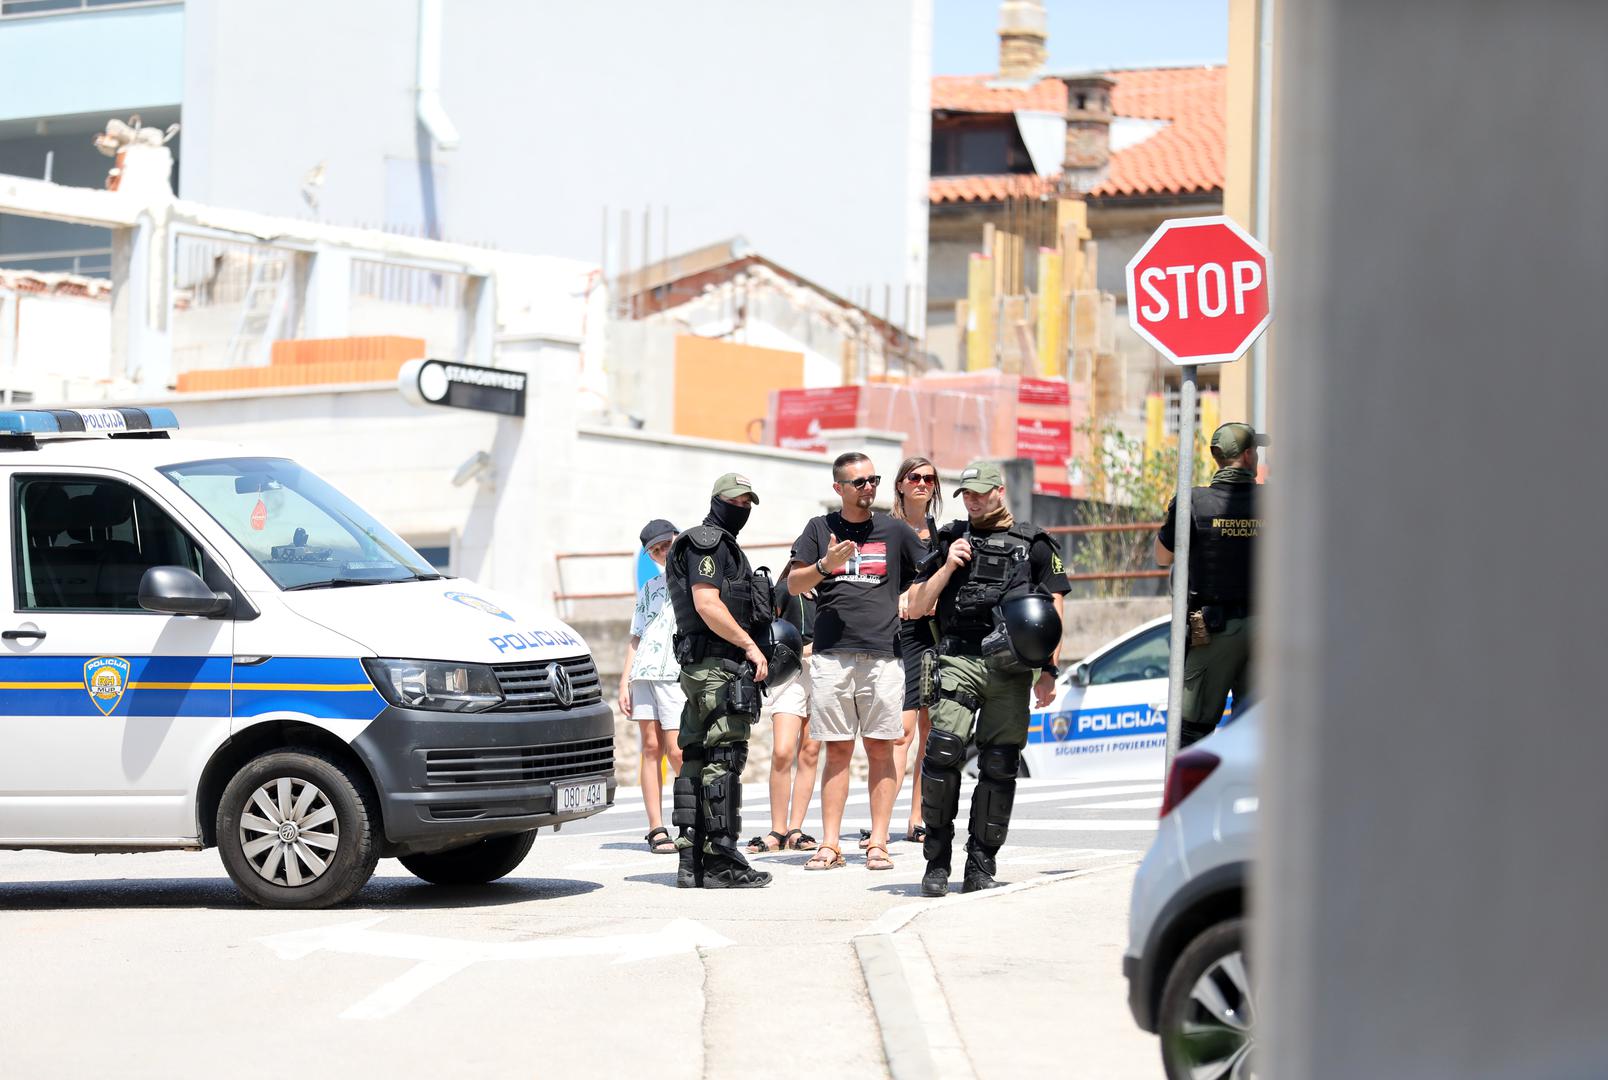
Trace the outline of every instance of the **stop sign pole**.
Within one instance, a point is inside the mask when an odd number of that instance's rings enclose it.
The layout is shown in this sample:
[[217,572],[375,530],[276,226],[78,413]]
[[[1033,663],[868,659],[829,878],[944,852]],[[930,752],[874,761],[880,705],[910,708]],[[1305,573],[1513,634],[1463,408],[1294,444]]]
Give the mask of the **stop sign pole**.
[[1129,317],[1131,328],[1181,369],[1178,484],[1176,495],[1167,715],[1166,762],[1168,771],[1180,747],[1189,588],[1195,424],[1198,395],[1196,369],[1201,364],[1234,362],[1271,323],[1271,256],[1265,247],[1226,216],[1166,220],[1126,266]]

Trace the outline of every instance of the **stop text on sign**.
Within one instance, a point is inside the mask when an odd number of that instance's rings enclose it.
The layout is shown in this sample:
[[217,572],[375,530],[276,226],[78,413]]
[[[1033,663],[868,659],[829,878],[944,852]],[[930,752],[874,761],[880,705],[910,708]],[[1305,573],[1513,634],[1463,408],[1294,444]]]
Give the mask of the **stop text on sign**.
[[1162,224],[1127,266],[1130,323],[1134,330],[1177,365],[1231,362],[1244,352],[1271,321],[1271,258],[1265,247],[1225,216],[1168,220]]
[[[1264,277],[1261,264],[1251,260],[1238,260],[1227,271],[1219,264],[1192,265],[1146,268],[1139,275],[1139,288],[1148,295],[1150,303],[1141,308],[1141,315],[1148,320],[1156,321],[1168,319],[1174,310],[1179,319],[1191,318],[1191,296],[1196,300],[1196,314],[1209,318],[1217,318],[1227,312],[1231,300],[1234,314],[1241,315],[1247,310],[1246,297],[1260,287]],[[1157,286],[1169,277],[1173,279],[1176,296],[1170,297]],[[1169,306],[1175,300],[1176,310]]]

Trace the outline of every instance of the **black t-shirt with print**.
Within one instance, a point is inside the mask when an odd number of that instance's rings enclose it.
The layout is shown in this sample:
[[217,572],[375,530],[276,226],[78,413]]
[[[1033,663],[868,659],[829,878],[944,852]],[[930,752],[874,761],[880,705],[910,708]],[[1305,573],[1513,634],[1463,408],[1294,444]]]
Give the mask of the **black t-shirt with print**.
[[851,540],[858,544],[859,554],[815,587],[818,602],[814,625],[814,651],[859,651],[889,656],[898,655],[898,598],[910,584],[927,550],[915,531],[907,525],[884,514],[875,514],[866,522],[848,522],[837,512],[810,519],[794,546],[791,558],[804,565],[812,565],[827,554],[833,535],[840,541]]

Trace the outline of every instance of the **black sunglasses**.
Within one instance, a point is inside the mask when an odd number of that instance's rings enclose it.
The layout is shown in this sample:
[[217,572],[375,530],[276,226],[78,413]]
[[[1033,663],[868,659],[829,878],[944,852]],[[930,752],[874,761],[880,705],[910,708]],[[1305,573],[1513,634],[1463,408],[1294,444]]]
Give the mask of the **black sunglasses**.
[[851,484],[857,489],[862,489],[869,485],[873,487],[878,486],[883,478],[879,475],[871,475],[873,476],[855,478],[839,482]]

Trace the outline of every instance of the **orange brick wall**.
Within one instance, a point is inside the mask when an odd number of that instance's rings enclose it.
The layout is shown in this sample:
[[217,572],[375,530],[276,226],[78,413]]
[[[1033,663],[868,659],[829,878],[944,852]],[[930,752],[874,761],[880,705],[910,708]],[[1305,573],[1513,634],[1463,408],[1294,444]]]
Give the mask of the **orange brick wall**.
[[269,366],[195,370],[178,375],[177,390],[181,392],[203,392],[356,382],[394,381],[403,362],[426,356],[425,340],[394,336],[273,341]]

